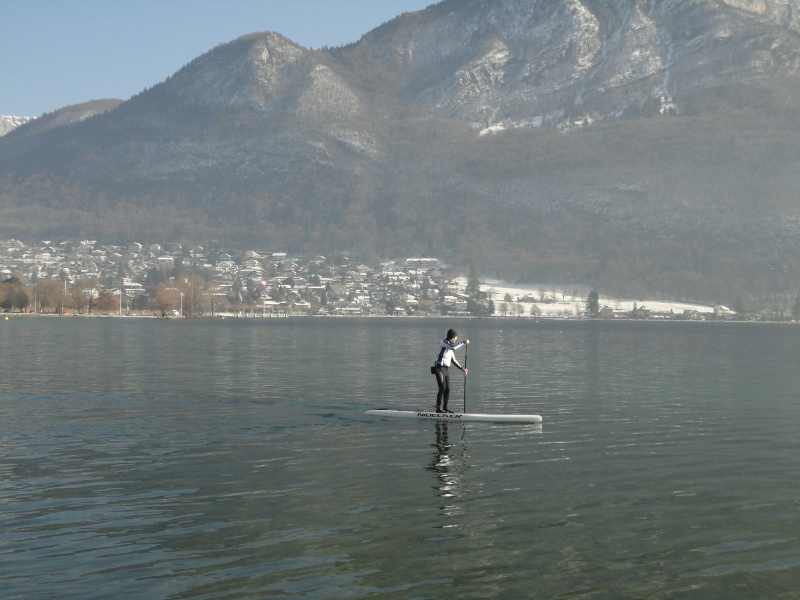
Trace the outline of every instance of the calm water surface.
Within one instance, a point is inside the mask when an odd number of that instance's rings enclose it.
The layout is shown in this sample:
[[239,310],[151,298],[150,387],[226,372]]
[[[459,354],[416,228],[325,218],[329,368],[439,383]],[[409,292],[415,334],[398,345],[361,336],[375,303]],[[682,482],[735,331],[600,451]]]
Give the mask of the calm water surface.
[[[800,588],[800,371],[800,327],[690,323],[480,321],[377,319],[158,320],[13,317],[0,323],[0,587],[3,598],[231,599],[236,598],[791,598]],[[431,408],[436,385],[428,370],[439,339],[451,325],[470,338],[466,400],[470,411],[539,413],[543,426],[381,420],[362,414],[370,407]],[[451,405],[464,403],[462,378],[457,377]]]

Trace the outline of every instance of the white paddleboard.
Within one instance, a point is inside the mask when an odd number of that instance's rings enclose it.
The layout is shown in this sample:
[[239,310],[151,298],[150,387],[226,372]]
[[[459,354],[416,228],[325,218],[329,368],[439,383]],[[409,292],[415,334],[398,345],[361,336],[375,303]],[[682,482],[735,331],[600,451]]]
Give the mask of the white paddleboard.
[[505,423],[542,423],[542,417],[538,415],[508,414],[455,413],[437,413],[434,411],[407,411],[383,409],[367,410],[367,415],[395,418],[416,418],[446,421],[464,422],[471,421]]

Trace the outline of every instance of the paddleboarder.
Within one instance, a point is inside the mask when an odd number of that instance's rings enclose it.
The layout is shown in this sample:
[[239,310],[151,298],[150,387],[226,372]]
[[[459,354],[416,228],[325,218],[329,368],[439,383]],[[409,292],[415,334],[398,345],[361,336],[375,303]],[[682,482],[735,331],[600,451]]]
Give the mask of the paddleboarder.
[[464,345],[469,345],[468,339],[458,343],[458,335],[455,330],[449,329],[446,335],[446,338],[440,341],[438,350],[434,365],[431,368],[431,373],[435,375],[437,381],[438,389],[436,401],[436,413],[450,413],[454,411],[448,410],[448,404],[450,389],[449,367],[451,363],[463,372],[466,377],[468,370],[460,365],[455,356],[455,351]]

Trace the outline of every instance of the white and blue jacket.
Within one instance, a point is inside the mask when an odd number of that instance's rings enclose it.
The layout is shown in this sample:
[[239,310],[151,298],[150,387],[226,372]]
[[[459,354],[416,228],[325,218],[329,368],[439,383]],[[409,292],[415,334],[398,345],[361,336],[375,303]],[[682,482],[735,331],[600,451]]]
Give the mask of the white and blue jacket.
[[444,339],[439,342],[439,348],[435,362],[435,366],[445,367],[449,368],[451,362],[458,368],[463,371],[463,367],[458,362],[455,357],[455,351],[465,344],[464,342],[452,343],[446,339]]

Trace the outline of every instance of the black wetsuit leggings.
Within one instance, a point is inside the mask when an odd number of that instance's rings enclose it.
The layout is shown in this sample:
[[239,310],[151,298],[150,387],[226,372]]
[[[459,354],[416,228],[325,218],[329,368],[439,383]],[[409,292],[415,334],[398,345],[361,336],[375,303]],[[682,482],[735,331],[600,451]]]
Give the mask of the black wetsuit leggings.
[[440,366],[435,368],[435,374],[438,386],[438,391],[436,401],[436,407],[438,408],[447,409],[450,390],[449,367]]

